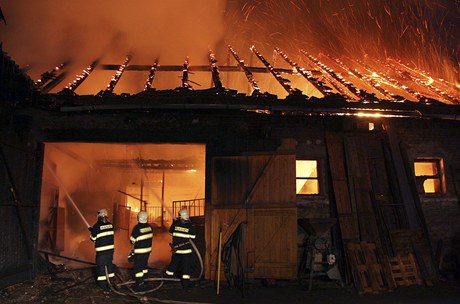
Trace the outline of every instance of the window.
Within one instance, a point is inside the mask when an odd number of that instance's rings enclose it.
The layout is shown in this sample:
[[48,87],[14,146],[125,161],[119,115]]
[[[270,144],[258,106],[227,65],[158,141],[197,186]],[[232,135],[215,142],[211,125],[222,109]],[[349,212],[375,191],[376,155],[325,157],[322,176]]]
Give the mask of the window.
[[316,160],[296,160],[296,194],[313,195],[319,195],[319,187],[318,168]]
[[443,163],[442,159],[416,159],[414,162],[414,170],[417,184],[419,192],[428,194],[435,193],[444,193],[445,191],[444,180]]

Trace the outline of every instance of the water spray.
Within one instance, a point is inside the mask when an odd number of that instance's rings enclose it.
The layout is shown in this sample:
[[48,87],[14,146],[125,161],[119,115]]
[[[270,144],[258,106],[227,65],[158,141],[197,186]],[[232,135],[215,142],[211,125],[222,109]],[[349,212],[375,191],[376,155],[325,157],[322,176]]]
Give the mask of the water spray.
[[91,227],[71,197],[68,193],[64,186],[62,182],[51,168],[47,162],[45,162],[45,165],[52,175],[53,175],[57,182],[59,186],[64,192],[67,197],[70,201],[83,221],[87,227]]

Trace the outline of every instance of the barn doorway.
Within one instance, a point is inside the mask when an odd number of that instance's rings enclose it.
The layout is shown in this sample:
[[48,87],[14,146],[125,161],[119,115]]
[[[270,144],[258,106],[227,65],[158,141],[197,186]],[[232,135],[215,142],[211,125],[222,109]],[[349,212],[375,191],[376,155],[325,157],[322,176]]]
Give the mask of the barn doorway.
[[90,241],[87,226],[96,223],[96,211],[103,208],[108,210],[109,218],[115,227],[115,248],[114,263],[119,267],[128,266],[127,256],[131,248],[129,237],[132,227],[137,223],[136,214],[143,209],[149,216],[148,222],[155,228],[154,249],[149,259],[150,264],[170,262],[170,237],[167,231],[172,221],[176,216],[174,207],[185,204],[194,208],[194,215],[204,215],[205,169],[205,144],[150,144],[128,143],[84,143],[68,142],[64,143],[45,143],[41,193],[39,236],[38,250],[69,258],[64,260],[58,258],[60,263],[64,261],[72,267],[72,260],[93,262],[95,257],[94,244]]

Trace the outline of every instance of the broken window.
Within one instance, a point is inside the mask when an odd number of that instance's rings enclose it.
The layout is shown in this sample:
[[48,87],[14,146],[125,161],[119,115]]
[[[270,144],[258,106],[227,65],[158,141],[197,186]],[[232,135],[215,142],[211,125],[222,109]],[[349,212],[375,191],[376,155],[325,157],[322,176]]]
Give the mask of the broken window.
[[424,193],[428,194],[435,193],[445,193],[444,178],[444,168],[442,159],[429,158],[431,159],[416,159],[414,162],[414,170],[418,189],[419,193]]
[[318,164],[317,160],[296,160],[296,194],[311,195],[318,195],[320,190],[319,185],[318,168]]

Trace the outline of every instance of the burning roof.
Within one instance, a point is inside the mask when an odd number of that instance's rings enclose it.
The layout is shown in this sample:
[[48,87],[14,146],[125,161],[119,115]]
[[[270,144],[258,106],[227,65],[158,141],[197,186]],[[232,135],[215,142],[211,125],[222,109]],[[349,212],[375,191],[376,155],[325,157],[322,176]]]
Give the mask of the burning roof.
[[[445,104],[456,105],[460,104],[460,90],[456,85],[441,78],[436,78],[429,73],[410,66],[398,60],[388,58],[384,61],[367,59],[362,61],[346,57],[338,58],[329,54],[320,53],[314,56],[305,50],[299,50],[302,62],[296,63],[284,51],[277,47],[273,51],[273,64],[253,46],[249,48],[264,67],[259,65],[249,66],[229,44],[228,51],[235,60],[219,67],[215,54],[210,50],[209,65],[205,66],[194,66],[190,64],[190,58],[186,58],[183,65],[167,65],[163,66],[159,60],[155,60],[153,65],[128,65],[133,56],[129,54],[121,64],[98,64],[99,60],[94,61],[80,74],[75,76],[74,80],[58,92],[72,92],[77,93],[79,85],[84,81],[91,82],[90,73],[96,70],[111,71],[115,72],[106,88],[101,90],[100,94],[107,94],[114,93],[117,83],[121,80],[123,73],[134,72],[144,77],[144,91],[155,87],[155,79],[169,73],[176,72],[176,76],[181,79],[181,84],[177,81],[176,86],[186,90],[193,90],[195,85],[202,86],[199,82],[203,82],[206,77],[210,78],[209,88],[223,88],[234,89],[225,85],[225,79],[235,77],[235,73],[245,74],[247,83],[252,89],[252,95],[259,95],[261,91],[257,77],[265,73],[270,73],[273,78],[264,81],[276,81],[278,86],[272,84],[265,86],[274,91],[268,93],[283,97],[294,95],[303,95],[306,101],[312,96],[320,98],[339,95],[349,102],[364,102],[369,103],[381,101],[400,102],[408,101],[429,103],[440,102]],[[50,86],[56,87],[56,81],[62,81],[65,72],[66,63],[62,63],[50,71],[42,73],[42,77],[36,82],[36,88],[44,93],[48,93]],[[196,77],[197,81],[192,80],[194,73],[202,73]],[[181,77],[177,72],[183,72]]]
[[[9,20],[5,33],[4,45],[17,60],[26,64],[38,90],[44,93],[68,93],[65,95],[89,95],[103,97],[118,95],[147,95],[155,91],[227,90],[252,97],[266,96],[282,99],[295,96],[298,101],[342,99],[350,103],[412,103],[458,105],[460,98],[460,90],[458,82],[458,4],[448,0],[421,1],[415,0],[400,2],[391,1],[341,0],[245,1],[239,0],[215,1],[211,4],[201,0],[184,6],[180,0],[160,4],[142,0],[136,5],[94,4],[91,8],[76,1],[72,10],[48,0],[37,4],[29,0],[21,0],[2,7]],[[49,24],[61,23],[63,31],[51,31]],[[34,15],[30,16],[19,7],[26,3]],[[41,17],[39,24],[33,20],[38,12]]]

